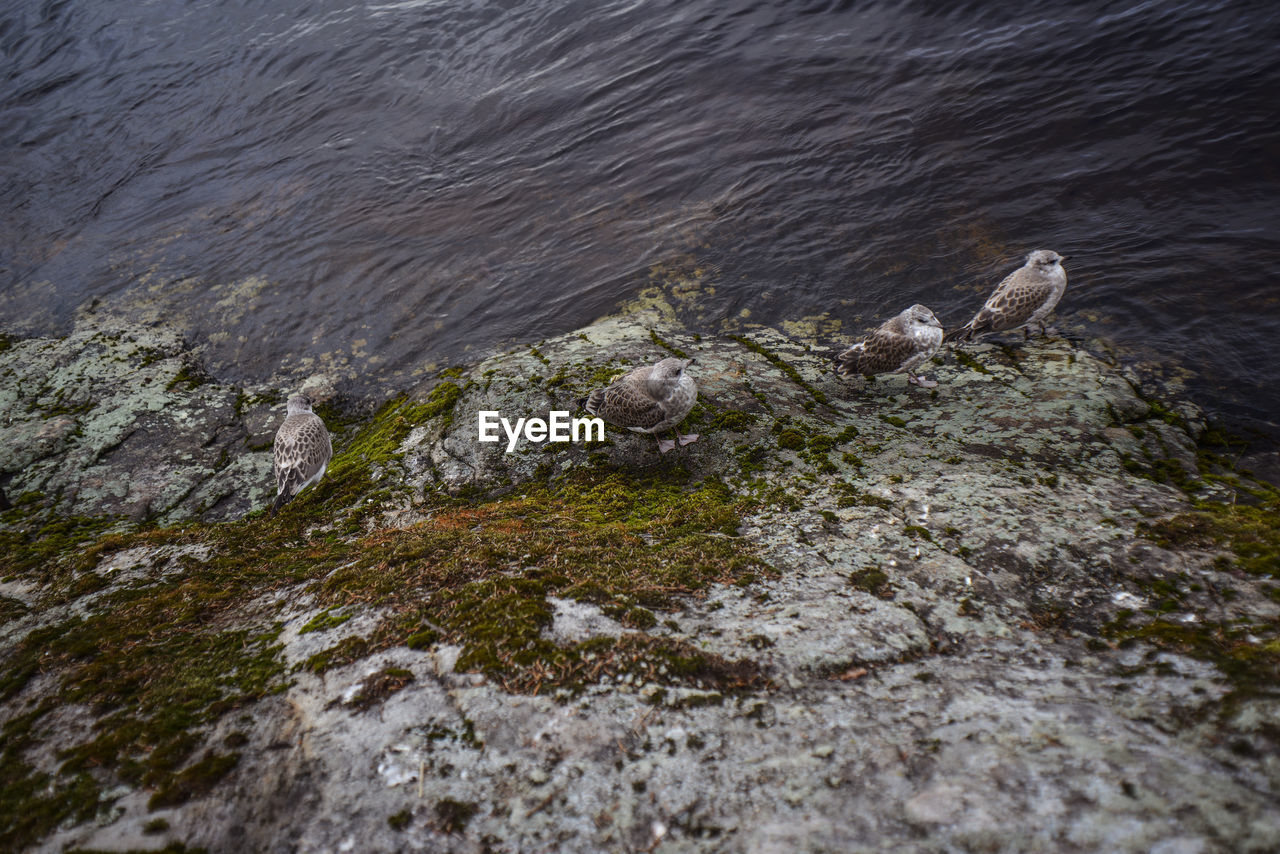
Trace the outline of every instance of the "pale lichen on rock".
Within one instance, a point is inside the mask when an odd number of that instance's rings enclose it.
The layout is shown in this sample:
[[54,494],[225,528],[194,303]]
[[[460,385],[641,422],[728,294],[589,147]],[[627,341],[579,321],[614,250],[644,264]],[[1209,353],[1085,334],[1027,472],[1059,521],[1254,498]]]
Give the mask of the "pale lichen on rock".
[[[1275,804],[1277,616],[1273,488],[1235,472],[1204,443],[1210,431],[1192,405],[1162,405],[1097,350],[1055,337],[1012,347],[981,344],[931,367],[940,388],[924,392],[897,376],[847,383],[826,370],[826,344],[739,323],[733,336],[698,334],[655,292],[632,312],[452,371],[369,415],[336,422],[332,473],[272,522],[248,511],[266,503],[271,461],[261,439],[274,398],[203,379],[183,342],[154,329],[79,330],[67,339],[17,341],[0,355],[0,398],[13,413],[0,459],[10,497],[29,497],[4,517],[9,544],[45,558],[10,558],[4,585],[6,757],[23,776],[5,791],[4,839],[40,849],[133,847],[168,838],[214,850],[640,850],[1032,850],[1268,850],[1280,846]],[[700,403],[684,425],[704,438],[661,458],[648,437],[611,429],[601,444],[477,443],[478,411],[544,416],[626,369],[678,351],[695,357]],[[38,512],[107,518],[100,527],[31,529],[22,516]],[[140,648],[152,657],[126,680],[118,673]],[[118,513],[147,523],[109,534]]]

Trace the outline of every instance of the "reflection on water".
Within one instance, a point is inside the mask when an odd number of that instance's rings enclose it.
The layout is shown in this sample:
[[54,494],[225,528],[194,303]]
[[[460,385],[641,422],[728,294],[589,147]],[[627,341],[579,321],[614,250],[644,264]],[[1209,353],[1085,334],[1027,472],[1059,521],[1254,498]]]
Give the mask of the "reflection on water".
[[0,29],[0,324],[13,331],[55,332],[88,300],[186,324],[223,377],[252,378],[307,370],[333,351],[366,383],[389,382],[469,352],[572,329],[636,294],[656,265],[701,270],[715,286],[700,319],[710,325],[748,310],[753,321],[773,324],[833,310],[854,330],[920,300],[948,323],[962,322],[988,288],[1036,246],[1071,255],[1063,321],[1152,354],[1174,354],[1202,373],[1201,389],[1224,408],[1266,419],[1280,408],[1280,390],[1262,381],[1279,327],[1280,125],[1273,119],[1280,82],[1280,8],[1270,3],[1024,3],[1016,13],[992,3],[745,3],[708,0],[461,3],[9,2]]

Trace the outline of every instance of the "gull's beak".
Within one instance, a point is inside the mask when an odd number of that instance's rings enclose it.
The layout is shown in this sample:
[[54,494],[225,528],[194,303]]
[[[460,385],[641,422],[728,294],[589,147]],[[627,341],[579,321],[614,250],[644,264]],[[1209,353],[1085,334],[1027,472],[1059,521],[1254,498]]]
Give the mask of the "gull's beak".
[[686,360],[685,366],[686,370],[688,367],[696,362],[696,358],[690,358]]

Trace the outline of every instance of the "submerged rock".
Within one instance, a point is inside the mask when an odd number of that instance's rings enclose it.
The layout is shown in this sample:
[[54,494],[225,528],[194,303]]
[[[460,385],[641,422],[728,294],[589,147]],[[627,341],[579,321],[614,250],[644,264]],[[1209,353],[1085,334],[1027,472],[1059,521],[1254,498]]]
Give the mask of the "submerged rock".
[[[1190,500],[1254,490],[1263,531],[1274,494],[1225,470],[1199,447],[1198,411],[1151,402],[1113,364],[1062,338],[970,347],[931,366],[933,393],[893,376],[868,384],[831,375],[822,343],[759,328],[738,336],[699,336],[657,313],[636,312],[452,373],[337,435],[331,476],[271,519],[80,537],[74,558],[51,552],[51,569],[22,563],[5,582],[5,715],[32,820],[6,815],[5,838],[48,850],[142,846],[172,839],[211,850],[336,851],[1268,850],[1278,846],[1276,721],[1277,599],[1270,575],[1222,551],[1236,534],[1195,521]],[[86,330],[60,342],[19,342],[4,354],[5,393],[21,404],[4,446],[9,495],[40,489],[76,513],[224,519],[265,503],[271,460],[250,438],[263,432],[265,402],[237,407],[233,388],[174,383],[188,353],[158,332],[114,343]],[[478,413],[546,418],[620,372],[667,355],[694,356],[700,403],[682,426],[703,439],[660,457],[652,437],[612,429],[594,443],[477,442]],[[148,347],[160,357],[108,373],[98,356]],[[118,679],[140,650],[172,666]],[[135,626],[138,591],[173,599]],[[89,723],[94,717],[127,734],[108,740]]]

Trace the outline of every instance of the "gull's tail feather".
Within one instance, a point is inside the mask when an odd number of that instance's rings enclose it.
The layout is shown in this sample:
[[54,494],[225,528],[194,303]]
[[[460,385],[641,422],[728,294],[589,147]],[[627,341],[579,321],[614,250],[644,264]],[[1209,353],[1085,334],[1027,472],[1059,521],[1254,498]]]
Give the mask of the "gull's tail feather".
[[604,394],[604,389],[595,389],[586,396],[577,401],[578,408],[585,410],[587,413],[594,416],[598,414],[598,409]]
[[293,497],[287,491],[281,491],[277,496],[271,507],[270,514],[271,516],[275,516],[281,507],[289,501]]
[[271,509],[271,515],[273,516],[300,491],[302,487],[300,474],[293,468],[284,470],[283,479],[279,484],[279,491]]
[[831,358],[832,369],[839,375],[844,376],[862,375],[861,362],[864,352],[860,345],[856,345],[836,353]]

